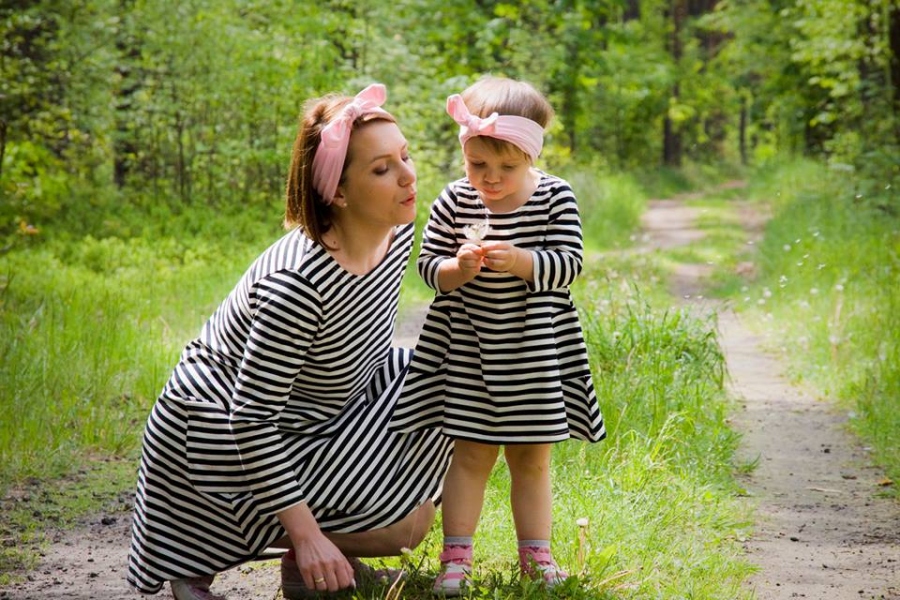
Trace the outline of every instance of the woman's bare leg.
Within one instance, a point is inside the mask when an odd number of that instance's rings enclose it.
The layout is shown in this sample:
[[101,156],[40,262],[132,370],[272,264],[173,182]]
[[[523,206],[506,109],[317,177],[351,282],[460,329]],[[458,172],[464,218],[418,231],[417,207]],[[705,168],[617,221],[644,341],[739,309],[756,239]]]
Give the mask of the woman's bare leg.
[[[390,526],[373,530],[354,533],[342,533],[324,532],[325,536],[335,544],[346,556],[363,557],[379,557],[400,555],[403,548],[412,549],[419,545],[428,533],[434,521],[436,510],[434,503],[429,500],[398,522]],[[290,539],[286,536],[274,542],[273,547],[290,548]]]

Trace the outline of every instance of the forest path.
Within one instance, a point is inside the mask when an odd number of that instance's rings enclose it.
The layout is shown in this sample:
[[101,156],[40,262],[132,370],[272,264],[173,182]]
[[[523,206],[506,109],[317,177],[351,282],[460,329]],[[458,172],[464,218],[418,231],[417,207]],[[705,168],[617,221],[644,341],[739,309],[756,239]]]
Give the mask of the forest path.
[[[845,427],[847,415],[790,383],[784,378],[785,366],[762,349],[761,340],[742,324],[739,316],[726,305],[703,297],[704,281],[712,269],[709,265],[680,264],[675,267],[668,287],[673,295],[696,311],[716,311],[730,378],[730,391],[739,401],[733,424],[743,437],[738,459],[759,464],[744,483],[759,519],[756,530],[746,545],[749,560],[759,566],[759,572],[746,583],[759,600],[806,598],[817,600],[900,599],[900,506],[894,501],[878,497],[880,473],[870,465],[865,451]],[[74,531],[47,532],[51,540],[36,568],[21,582],[0,590],[0,600],[36,600],[51,597],[106,600],[136,600],[143,597],[129,590],[124,581],[130,534],[130,503],[125,498],[115,510],[93,516]],[[704,232],[696,226],[700,211],[687,205],[686,198],[652,201],[644,217],[640,252],[662,251],[689,244],[703,243]],[[231,600],[281,599],[277,560],[253,562],[221,574],[213,589]],[[422,310],[415,309],[401,315],[396,338],[401,345],[414,345],[421,324]],[[759,236],[764,219],[748,206],[738,203],[735,211],[750,240]],[[157,598],[171,598],[167,588]]]
[[[759,600],[808,599],[900,599],[900,504],[879,495],[880,472],[872,466],[865,449],[846,427],[847,413],[786,380],[786,367],[776,357],[764,351],[760,337],[749,330],[729,305],[703,298],[704,279],[712,269],[707,265],[679,264],[675,268],[669,284],[671,293],[697,311],[716,311],[721,345],[725,354],[729,377],[729,391],[739,404],[732,423],[742,437],[737,459],[756,466],[743,480],[757,517],[755,531],[745,545],[749,558],[760,570],[746,583]],[[701,211],[677,199],[653,201],[643,219],[645,248],[664,250],[690,244],[702,244],[703,232],[696,225]],[[750,206],[738,201],[734,208],[750,243],[760,239],[764,218]]]

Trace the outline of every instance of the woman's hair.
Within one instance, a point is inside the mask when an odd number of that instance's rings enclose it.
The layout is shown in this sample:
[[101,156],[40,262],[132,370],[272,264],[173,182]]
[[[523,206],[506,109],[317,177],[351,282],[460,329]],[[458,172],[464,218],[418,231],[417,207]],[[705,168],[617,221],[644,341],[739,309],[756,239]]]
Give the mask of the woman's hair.
[[[322,128],[333,120],[345,106],[352,101],[351,97],[334,94],[330,94],[307,102],[300,120],[299,129],[293,146],[291,162],[287,178],[284,226],[288,229],[299,226],[310,239],[323,245],[322,237],[332,226],[334,206],[325,203],[321,195],[313,186],[313,161],[321,139]],[[363,124],[376,120],[384,120],[396,122],[393,116],[387,113],[367,114],[353,122],[354,131]],[[342,183],[348,165],[352,159],[349,152],[344,163],[341,179]]]
[[[518,116],[530,119],[545,129],[555,114],[548,100],[533,86],[526,82],[507,78],[487,75],[481,78],[462,92],[461,96],[466,106],[471,113],[485,119],[493,114]],[[486,136],[481,136],[482,141],[493,151],[503,154],[512,151],[524,152],[510,142]]]

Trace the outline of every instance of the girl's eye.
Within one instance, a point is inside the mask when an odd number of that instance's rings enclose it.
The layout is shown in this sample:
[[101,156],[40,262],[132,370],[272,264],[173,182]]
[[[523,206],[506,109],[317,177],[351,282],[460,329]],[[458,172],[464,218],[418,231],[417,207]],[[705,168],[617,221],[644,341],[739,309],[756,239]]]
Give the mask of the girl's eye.
[[374,169],[374,173],[377,175],[383,175],[387,173],[389,169],[385,166],[381,166]]

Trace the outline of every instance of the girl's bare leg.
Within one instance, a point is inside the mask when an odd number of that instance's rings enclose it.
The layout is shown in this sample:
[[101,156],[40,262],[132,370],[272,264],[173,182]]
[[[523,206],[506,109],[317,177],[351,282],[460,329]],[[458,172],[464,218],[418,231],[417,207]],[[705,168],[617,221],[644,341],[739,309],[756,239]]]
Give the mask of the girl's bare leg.
[[454,443],[454,451],[452,461],[445,479],[442,512],[443,532],[445,537],[471,537],[475,533],[482,509],[486,484],[498,455],[499,446],[484,444],[457,439]]
[[550,540],[552,525],[552,495],[550,473],[551,444],[518,444],[505,446],[504,450],[511,477],[511,506],[517,534],[519,540]]

